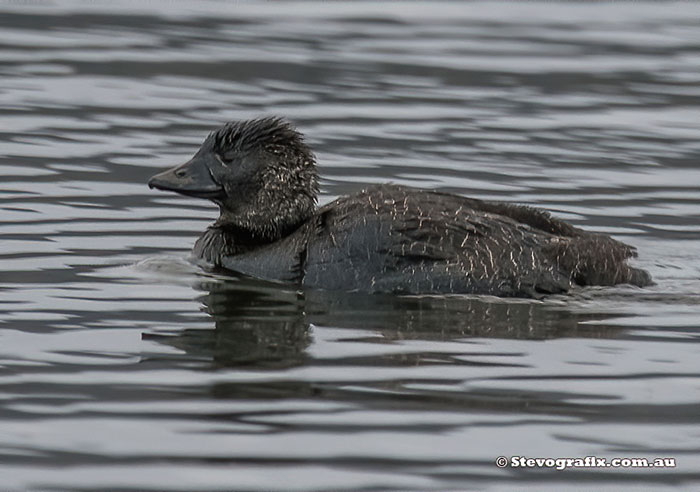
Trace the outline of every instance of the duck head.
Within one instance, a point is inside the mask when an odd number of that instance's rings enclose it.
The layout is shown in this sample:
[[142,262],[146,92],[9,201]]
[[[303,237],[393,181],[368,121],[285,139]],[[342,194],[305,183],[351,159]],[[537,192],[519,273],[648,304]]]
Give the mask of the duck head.
[[262,242],[273,241],[291,232],[314,214],[318,190],[317,175],[314,155],[304,142],[303,137],[289,122],[281,118],[269,117],[259,119],[230,122],[210,134],[193,157],[186,163],[153,176],[148,183],[150,188],[176,192],[184,195],[209,199],[220,207],[220,216],[216,223],[218,227],[236,229]]

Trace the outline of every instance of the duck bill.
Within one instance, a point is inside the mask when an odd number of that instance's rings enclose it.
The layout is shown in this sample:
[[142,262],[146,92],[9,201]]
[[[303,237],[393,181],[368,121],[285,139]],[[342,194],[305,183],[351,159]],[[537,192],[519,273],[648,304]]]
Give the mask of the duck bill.
[[166,191],[172,191],[183,195],[201,198],[215,199],[221,197],[224,192],[223,187],[215,181],[210,171],[209,163],[206,157],[200,156],[195,156],[189,161],[182,165],[155,175],[148,182],[149,188],[154,188]]

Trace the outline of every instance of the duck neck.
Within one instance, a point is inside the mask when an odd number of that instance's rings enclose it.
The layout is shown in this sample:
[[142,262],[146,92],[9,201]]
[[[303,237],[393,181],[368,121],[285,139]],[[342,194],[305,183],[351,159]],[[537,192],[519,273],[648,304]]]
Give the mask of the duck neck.
[[304,221],[285,228],[266,226],[262,225],[257,227],[245,227],[220,219],[213,224],[198,238],[193,249],[193,256],[215,265],[221,266],[223,258],[251,251],[272,243],[291,233],[300,226]]
[[257,241],[254,237],[244,231],[236,231],[228,227],[215,223],[208,228],[198,239],[195,244],[193,250],[193,255],[197,258],[217,266],[221,266],[223,257],[234,255],[246,252],[266,243]]

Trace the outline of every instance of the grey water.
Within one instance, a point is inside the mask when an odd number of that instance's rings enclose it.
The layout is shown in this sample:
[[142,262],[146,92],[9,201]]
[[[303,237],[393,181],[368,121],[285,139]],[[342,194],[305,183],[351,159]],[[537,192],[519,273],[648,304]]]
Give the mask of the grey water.
[[[0,2],[0,490],[95,491],[643,490],[689,490],[700,486],[700,5],[695,3],[184,2],[157,0],[146,2]],[[607,233],[638,248],[635,264],[650,271],[657,284],[651,288],[588,288],[541,300],[511,300],[474,296],[393,297],[313,292],[205,271],[187,260],[194,240],[218,214],[213,204],[147,189],[148,176],[189,159],[209,131],[227,121],[269,114],[287,116],[306,136],[318,156],[323,203],[376,182],[390,182],[542,207],[584,229]],[[541,458],[675,458],[675,468],[551,468],[496,467],[498,456]]]

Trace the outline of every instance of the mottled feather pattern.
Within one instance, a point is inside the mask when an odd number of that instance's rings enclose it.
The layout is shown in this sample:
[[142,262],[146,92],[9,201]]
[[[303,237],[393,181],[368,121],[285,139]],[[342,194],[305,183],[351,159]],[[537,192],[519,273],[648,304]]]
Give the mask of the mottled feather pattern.
[[[370,278],[364,278],[363,290],[383,290],[388,282],[396,284],[396,290],[407,292],[438,292],[448,288],[464,292],[478,292],[505,295],[531,295],[538,290],[560,292],[568,288],[568,279],[551,260],[543,255],[540,249],[551,241],[552,235],[506,217],[483,211],[478,208],[491,209],[484,202],[443,194],[390,185],[381,185],[365,190],[349,199],[340,199],[327,207],[325,231],[341,243],[337,255],[325,254],[322,262],[329,271],[329,264],[336,260],[347,268],[366,269],[364,264],[350,264],[346,258],[363,258],[376,268]],[[533,270],[546,272],[545,278],[555,277],[556,281],[543,282],[535,276],[525,274]],[[355,280],[363,284],[363,275],[355,275]]]
[[[249,253],[244,248],[237,250],[226,239],[226,234],[210,229],[198,242],[194,252],[199,256],[234,270],[261,278],[297,281],[310,286],[333,289],[414,293],[469,292],[507,296],[538,296],[542,294],[565,292],[574,283],[582,285],[628,282],[639,285],[649,281],[644,272],[627,266],[623,261],[634,254],[634,249],[606,236],[586,233],[547,215],[538,215],[525,223],[514,220],[532,209],[509,204],[508,215],[494,214],[496,204],[502,211],[503,205],[455,196],[391,185],[380,185],[365,190],[349,198],[342,198],[320,209],[315,217],[289,238]],[[549,231],[569,232],[571,236],[556,236]],[[544,231],[530,224],[542,225]],[[216,251],[225,253],[217,258]]]

